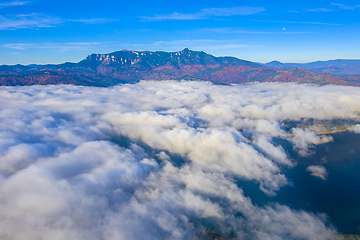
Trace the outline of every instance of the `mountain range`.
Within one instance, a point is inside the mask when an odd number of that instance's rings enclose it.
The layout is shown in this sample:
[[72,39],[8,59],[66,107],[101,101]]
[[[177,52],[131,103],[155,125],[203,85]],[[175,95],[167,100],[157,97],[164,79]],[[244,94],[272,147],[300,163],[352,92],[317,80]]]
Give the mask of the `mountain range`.
[[[77,63],[70,63],[42,65],[0,65],[0,85],[11,86],[15,85],[54,84],[70,84],[92,86],[111,86],[122,83],[135,83],[141,80],[165,80],[169,79],[176,80],[200,80],[223,84],[230,84],[256,82],[295,82],[319,84],[331,84],[360,86],[360,74],[351,75],[331,74],[318,70],[333,67],[329,65],[334,63],[334,68],[340,68],[341,61],[349,61],[348,65],[355,66],[350,64],[351,60],[333,60],[336,62],[320,62],[301,65],[297,64],[286,64],[278,62],[272,62],[265,64],[261,64],[232,57],[216,57],[201,51],[193,51],[187,48],[177,52],[147,51],[134,51],[126,50],[118,51],[108,54],[90,54],[83,60]],[[354,67],[354,73],[358,73],[360,67]]]
[[337,59],[338,60],[320,61],[313,62],[307,63],[282,63],[278,61],[273,61],[262,65],[277,68],[288,69],[299,68],[309,70],[313,72],[330,74],[335,75],[353,75],[360,74],[360,60]]

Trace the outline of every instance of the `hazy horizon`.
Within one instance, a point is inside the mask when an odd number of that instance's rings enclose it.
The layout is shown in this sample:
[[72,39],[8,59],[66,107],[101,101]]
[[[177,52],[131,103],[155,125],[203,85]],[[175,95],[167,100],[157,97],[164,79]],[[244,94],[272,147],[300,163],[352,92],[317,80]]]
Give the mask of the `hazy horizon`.
[[[264,64],[269,63],[274,61],[276,62],[280,62],[286,64],[304,64],[316,62],[339,60],[360,60],[360,58],[348,59],[335,59],[321,60],[317,60],[309,62],[282,62],[278,60],[275,59],[267,62],[258,62],[247,59],[236,57],[236,58],[256,63]],[[74,62],[68,61],[61,62],[45,63],[31,63],[23,64],[19,63],[13,64],[1,64],[0,66],[4,65],[8,65],[11,66],[20,64],[25,66],[30,65],[46,65],[48,64],[53,65],[66,63],[70,62],[71,63],[77,63],[83,60],[88,56],[92,54],[104,54],[104,55],[113,53],[114,52],[110,52],[106,53],[92,53],[85,56],[79,60]],[[131,51],[142,52],[147,51],[154,52],[159,51],[161,50],[143,50],[125,49],[120,49],[122,50],[113,51],[115,52],[124,50]],[[234,57],[236,56],[226,55],[214,55],[212,56],[219,57]],[[179,52],[183,50],[181,49],[182,50],[174,51],[161,51],[163,52]],[[189,50],[196,51],[203,51],[201,50],[197,50],[191,49]],[[210,53],[205,52],[208,54]]]

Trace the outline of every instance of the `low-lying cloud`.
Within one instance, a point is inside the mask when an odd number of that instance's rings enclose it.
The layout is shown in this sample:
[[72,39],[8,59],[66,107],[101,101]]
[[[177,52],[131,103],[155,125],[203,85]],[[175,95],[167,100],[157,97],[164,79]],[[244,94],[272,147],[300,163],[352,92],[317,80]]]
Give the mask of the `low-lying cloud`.
[[[296,163],[281,146],[274,143],[273,138],[281,138],[293,144],[294,150],[303,155],[311,154],[312,147],[332,140],[329,136],[319,136],[308,130],[297,128],[286,130],[282,124],[285,120],[317,119],[321,120],[341,118],[358,119],[360,111],[360,88],[329,86],[316,86],[278,83],[249,85],[217,86],[207,82],[144,81],[134,85],[123,85],[107,88],[100,88],[65,85],[56,86],[0,87],[0,235],[6,239],[203,239],[211,229],[224,237],[240,239],[340,239],[325,215],[296,210],[276,203],[261,207],[253,204],[251,200],[236,183],[237,179],[254,182],[267,196],[275,195],[284,186],[290,184],[282,169],[295,167]],[[313,174],[318,167],[314,166],[310,169]]]
[[327,171],[325,167],[321,165],[311,165],[306,168],[307,171],[311,172],[311,175],[317,177],[322,178],[320,179],[325,180],[327,179],[327,175],[328,175]]

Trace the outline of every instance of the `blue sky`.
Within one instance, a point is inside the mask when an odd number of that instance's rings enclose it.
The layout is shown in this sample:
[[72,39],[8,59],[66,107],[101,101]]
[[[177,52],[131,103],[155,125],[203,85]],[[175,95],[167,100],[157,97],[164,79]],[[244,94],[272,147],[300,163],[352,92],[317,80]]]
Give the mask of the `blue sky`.
[[342,59],[360,59],[360,2],[352,0],[316,1],[303,0],[281,1],[266,1],[262,0],[244,1],[185,0],[181,1],[141,1],[79,0],[75,1],[63,0],[0,0],[0,64],[16,64],[78,62],[91,53],[108,53],[122,49],[141,50],[179,51],[186,47],[207,52],[216,56],[232,56],[256,62],[268,62],[274,60],[285,62],[307,62],[319,60]]

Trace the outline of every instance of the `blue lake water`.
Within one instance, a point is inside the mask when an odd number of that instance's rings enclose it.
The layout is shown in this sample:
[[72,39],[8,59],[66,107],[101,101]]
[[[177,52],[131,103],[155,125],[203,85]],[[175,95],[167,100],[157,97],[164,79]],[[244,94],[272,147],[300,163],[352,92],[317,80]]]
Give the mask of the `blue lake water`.
[[[304,210],[316,213],[326,213],[329,217],[330,222],[337,228],[339,232],[357,232],[360,225],[360,134],[356,134],[352,132],[344,132],[331,134],[335,141],[325,144],[315,146],[313,150],[316,153],[308,157],[301,157],[294,151],[291,143],[282,139],[274,139],[274,143],[282,146],[287,152],[289,156],[297,162],[297,166],[290,169],[286,168],[282,170],[293,185],[284,187],[273,198],[266,195],[259,189],[259,185],[255,182],[249,181],[238,180],[238,186],[244,190],[244,195],[250,197],[253,203],[260,206],[273,203],[278,203],[289,206],[293,209]],[[306,169],[309,165],[323,165],[328,170],[328,177],[325,181],[317,177],[312,176]],[[161,150],[155,150],[140,142],[136,143],[143,148],[147,154],[156,159],[156,155]],[[186,160],[179,156],[169,153],[174,165],[179,167],[187,162]],[[123,137],[112,141],[123,147],[129,148],[132,141]]]
[[[286,175],[292,182],[292,186],[287,186],[280,190],[275,197],[269,197],[260,191],[257,185],[251,182],[238,181],[238,185],[243,188],[245,195],[250,197],[254,204],[261,205],[277,202],[281,204],[287,205],[295,209],[301,209],[317,213],[326,213],[329,217],[333,225],[341,232],[357,232],[360,225],[360,134],[356,134],[352,132],[332,133],[334,141],[326,144],[318,145],[313,149],[316,153],[309,157],[301,157],[292,150],[292,146],[289,142],[279,139],[273,140],[278,144],[282,145],[291,157],[297,161],[298,165],[291,169],[284,169]],[[325,181],[317,177],[311,176],[306,168],[310,165],[323,165],[328,170],[328,177]]]

